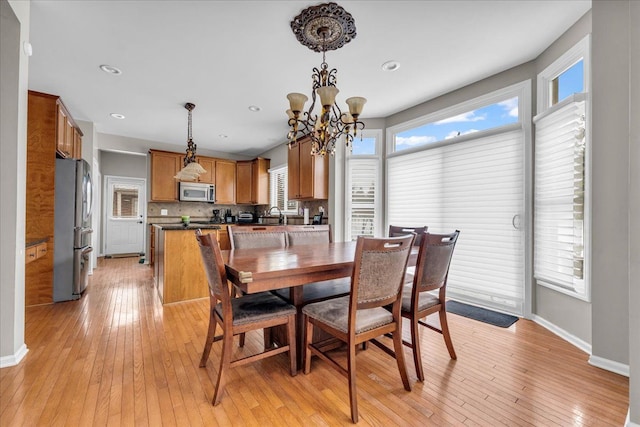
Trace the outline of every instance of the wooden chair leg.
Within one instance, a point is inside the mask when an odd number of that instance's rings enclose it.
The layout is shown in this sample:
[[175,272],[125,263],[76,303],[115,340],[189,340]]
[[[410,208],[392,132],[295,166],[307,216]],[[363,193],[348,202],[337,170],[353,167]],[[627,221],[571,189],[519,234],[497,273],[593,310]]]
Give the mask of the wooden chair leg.
[[272,337],[272,328],[265,328],[263,329],[263,333],[264,347],[265,351],[269,349],[273,346]]
[[297,346],[295,330],[296,328],[296,315],[291,315],[287,326],[288,340],[289,351],[290,361],[290,368],[291,376],[297,376],[297,353],[296,348]]
[[347,364],[348,373],[349,393],[350,400],[351,416],[353,423],[357,423],[358,421],[357,393],[356,388],[356,349],[354,344],[349,343],[348,357]]
[[311,351],[310,346],[313,334],[313,325],[309,319],[307,315],[303,315],[304,335],[304,369],[304,373],[307,374],[310,372],[311,356]]
[[393,333],[393,339],[395,355],[396,360],[399,371],[405,390],[411,391],[411,387],[408,378],[404,356],[402,337],[400,324],[398,323],[396,330]]
[[441,326],[442,334],[444,338],[448,351],[450,355],[451,359],[457,359],[457,356],[455,352],[449,330],[447,319],[446,311],[444,306],[439,312],[439,317]]
[[239,347],[244,347],[245,341],[245,333],[241,333],[240,335],[239,333]]
[[210,317],[208,330],[204,348],[199,367],[205,367],[209,357],[213,341],[215,337],[216,323],[215,317],[213,311],[214,310],[210,310]]
[[422,363],[421,358],[420,342],[419,331],[419,326],[418,321],[420,320],[415,317],[411,317],[411,337],[412,342],[411,344],[416,374],[419,381],[424,382],[424,376]]
[[232,355],[233,335],[230,331],[224,331],[222,351],[216,386],[212,403],[215,407],[220,401],[220,399],[223,392],[226,378],[225,377],[226,373],[229,369]]

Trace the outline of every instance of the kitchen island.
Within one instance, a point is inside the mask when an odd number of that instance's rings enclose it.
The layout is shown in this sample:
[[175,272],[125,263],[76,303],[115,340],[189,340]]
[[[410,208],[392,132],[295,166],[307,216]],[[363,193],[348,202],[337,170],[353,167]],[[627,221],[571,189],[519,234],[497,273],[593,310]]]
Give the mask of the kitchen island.
[[172,224],[155,224],[154,243],[154,280],[160,299],[163,304],[171,303],[198,298],[209,297],[208,286],[197,241],[195,237],[195,230],[201,229],[204,234],[215,234],[216,240],[220,241],[220,236],[226,237],[226,227],[217,224],[193,223],[187,226],[177,223]]

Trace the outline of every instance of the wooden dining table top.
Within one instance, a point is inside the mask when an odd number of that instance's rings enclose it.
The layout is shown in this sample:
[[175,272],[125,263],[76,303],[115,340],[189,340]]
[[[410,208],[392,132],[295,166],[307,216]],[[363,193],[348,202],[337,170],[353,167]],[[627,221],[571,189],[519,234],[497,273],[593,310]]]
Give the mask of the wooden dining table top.
[[[351,276],[353,268],[356,245],[355,241],[335,242],[322,245],[312,245],[290,246],[285,248],[235,249],[222,251],[228,279],[246,293],[253,293],[303,285],[309,283]],[[417,256],[417,247],[413,248],[409,263],[414,266]]]

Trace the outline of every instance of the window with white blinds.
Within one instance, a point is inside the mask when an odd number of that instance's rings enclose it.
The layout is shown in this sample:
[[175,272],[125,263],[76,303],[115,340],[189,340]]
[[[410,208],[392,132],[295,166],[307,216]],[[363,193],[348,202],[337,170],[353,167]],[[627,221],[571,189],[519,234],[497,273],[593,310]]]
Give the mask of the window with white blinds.
[[431,232],[450,232],[457,229],[461,232],[452,260],[448,282],[448,296],[503,311],[521,315],[524,307],[524,238],[521,224],[524,210],[524,131],[519,127],[511,130],[403,155],[387,158],[387,180],[388,224],[403,226],[428,226]]
[[584,277],[585,149],[585,107],[584,94],[576,94],[534,118],[535,128],[534,206],[534,277],[538,283],[586,298],[587,294]]
[[298,213],[297,202],[288,200],[288,168],[287,165],[269,169],[270,187],[270,206],[276,206],[284,213],[291,213],[296,214]]
[[376,204],[379,199],[379,160],[371,158],[349,158],[347,162],[347,213],[349,216],[346,221],[348,229],[347,234],[351,240],[356,240],[358,236],[375,236],[377,231],[376,222],[376,212],[380,212],[377,208]]

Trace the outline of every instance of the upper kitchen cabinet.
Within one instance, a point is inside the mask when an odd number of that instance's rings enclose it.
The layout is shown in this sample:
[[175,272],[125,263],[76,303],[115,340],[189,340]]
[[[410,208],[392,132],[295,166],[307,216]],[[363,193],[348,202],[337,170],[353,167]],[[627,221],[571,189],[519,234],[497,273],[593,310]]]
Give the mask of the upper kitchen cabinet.
[[56,153],[59,157],[68,158],[81,158],[82,140],[83,134],[67,110],[59,96],[51,95],[33,91],[29,91],[29,103],[31,107],[28,114],[32,116],[32,134],[53,132],[52,139],[55,143],[52,154]]
[[270,164],[270,159],[257,158],[251,161],[238,161],[236,167],[237,186],[236,193],[236,204],[269,204],[269,175],[268,171]]
[[216,159],[215,166],[215,180],[216,204],[236,204],[236,161],[228,160]]
[[206,171],[205,173],[199,176],[198,181],[199,182],[211,184],[215,184],[216,170],[216,159],[208,157],[197,156],[197,161]]
[[288,196],[289,200],[301,200],[328,199],[328,156],[315,156],[311,155],[311,139],[308,137],[304,137],[297,142],[289,151],[288,156]]
[[154,201],[173,202],[178,201],[178,182],[174,177],[182,167],[184,154],[154,150],[150,150],[151,160],[151,194],[150,201]]

